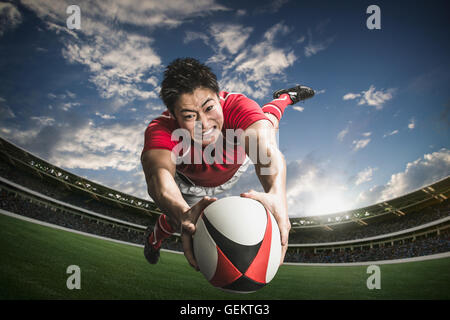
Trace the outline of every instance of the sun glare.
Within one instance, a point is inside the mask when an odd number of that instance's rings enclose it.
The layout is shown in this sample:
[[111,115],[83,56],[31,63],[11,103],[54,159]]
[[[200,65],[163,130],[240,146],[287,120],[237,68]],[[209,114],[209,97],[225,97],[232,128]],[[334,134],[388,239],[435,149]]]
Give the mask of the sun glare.
[[315,216],[328,214],[335,213],[351,209],[351,201],[347,197],[344,191],[336,189],[329,189],[329,190],[322,192],[314,197],[314,200],[311,204],[307,209],[308,213],[308,216]]

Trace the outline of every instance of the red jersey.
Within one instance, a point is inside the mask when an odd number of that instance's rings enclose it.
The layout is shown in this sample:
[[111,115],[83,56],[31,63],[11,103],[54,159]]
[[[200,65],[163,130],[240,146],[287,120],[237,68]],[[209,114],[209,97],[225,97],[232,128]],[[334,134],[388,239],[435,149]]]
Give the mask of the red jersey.
[[172,140],[172,134],[175,130],[180,128],[176,120],[170,114],[168,110],[164,112],[157,118],[151,121],[145,132],[145,136],[144,147],[142,153],[150,149],[166,149],[172,151],[177,157],[176,171],[191,180],[195,185],[207,187],[215,187],[223,184],[233,177],[233,176],[242,164],[246,157],[244,148],[237,143],[235,138],[229,139],[229,130],[245,130],[252,124],[257,121],[265,119],[268,120],[259,105],[254,101],[241,94],[224,92],[222,90],[219,94],[224,120],[222,131],[222,135],[223,139],[218,139],[214,145],[202,147],[193,143],[187,148],[182,146],[182,139],[178,139]]

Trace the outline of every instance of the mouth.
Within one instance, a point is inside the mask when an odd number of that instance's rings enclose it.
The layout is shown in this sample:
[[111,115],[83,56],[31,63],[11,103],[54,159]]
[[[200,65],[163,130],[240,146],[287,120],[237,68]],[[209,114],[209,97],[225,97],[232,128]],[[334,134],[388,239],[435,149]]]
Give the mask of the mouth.
[[214,126],[212,127],[208,130],[202,133],[202,136],[205,137],[209,136],[210,135],[215,131],[216,127],[217,126]]

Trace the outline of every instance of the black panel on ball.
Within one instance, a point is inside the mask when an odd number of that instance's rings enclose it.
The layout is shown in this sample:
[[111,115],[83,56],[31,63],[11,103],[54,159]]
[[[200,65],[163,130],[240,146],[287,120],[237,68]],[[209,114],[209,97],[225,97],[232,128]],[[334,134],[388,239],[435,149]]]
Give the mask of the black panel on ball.
[[242,276],[229,285],[223,287],[223,289],[245,292],[251,292],[256,291],[260,289],[265,286],[265,284],[257,282],[249,278],[244,275],[242,275]]
[[256,256],[262,243],[262,241],[257,244],[252,246],[248,246],[237,243],[231,240],[226,237],[221,233],[209,222],[207,218],[203,214],[202,218],[209,233],[217,245],[224,254],[239,271],[244,274],[245,273]]

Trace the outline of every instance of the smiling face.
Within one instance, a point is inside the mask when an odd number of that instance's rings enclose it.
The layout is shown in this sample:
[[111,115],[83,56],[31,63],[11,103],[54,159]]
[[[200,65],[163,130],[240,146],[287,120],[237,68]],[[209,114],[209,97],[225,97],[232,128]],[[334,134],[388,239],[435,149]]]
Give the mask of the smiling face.
[[196,89],[191,93],[182,94],[175,105],[173,115],[177,121],[180,127],[189,131],[190,135],[194,141],[200,143],[204,146],[215,142],[221,133],[224,121],[223,114],[218,95],[212,90],[200,87]]

